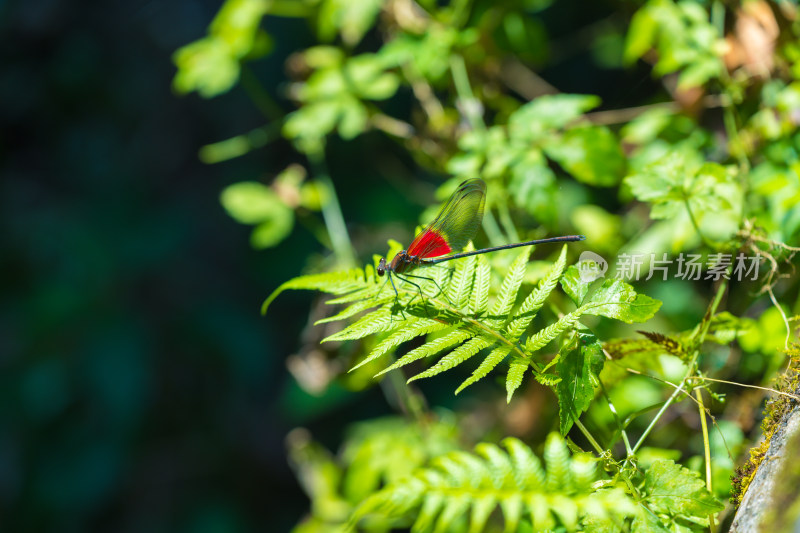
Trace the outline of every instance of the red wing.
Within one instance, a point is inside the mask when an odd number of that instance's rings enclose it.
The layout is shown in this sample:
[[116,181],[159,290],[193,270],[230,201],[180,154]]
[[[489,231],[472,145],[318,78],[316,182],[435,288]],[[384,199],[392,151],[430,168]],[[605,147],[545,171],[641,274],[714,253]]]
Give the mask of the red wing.
[[484,209],[486,184],[480,178],[463,181],[442,208],[437,216],[414,240],[407,249],[408,255],[423,258],[439,257],[462,250],[477,231],[481,223]]

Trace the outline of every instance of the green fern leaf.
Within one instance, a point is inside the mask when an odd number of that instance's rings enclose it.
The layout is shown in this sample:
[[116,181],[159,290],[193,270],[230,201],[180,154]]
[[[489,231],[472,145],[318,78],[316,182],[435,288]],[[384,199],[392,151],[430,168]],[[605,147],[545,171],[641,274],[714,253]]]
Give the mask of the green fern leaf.
[[566,258],[567,246],[565,245],[562,249],[558,259],[552,267],[547,275],[536,289],[532,291],[529,295],[523,302],[506,329],[507,334],[510,338],[517,339],[528,327],[538,311],[542,306],[547,298],[557,285],[566,265]]
[[[370,298],[358,301],[336,314],[316,321],[315,325],[323,324],[341,320],[348,318],[373,307],[376,307],[385,304],[393,299],[393,296],[388,296],[380,299]],[[330,305],[331,301],[326,302]]]
[[500,449],[497,445],[489,443],[481,443],[475,446],[475,451],[481,456],[486,459],[485,463],[488,467],[492,485],[497,489],[507,489],[516,488],[515,480],[510,459],[507,453]]
[[536,455],[524,444],[520,440],[510,437],[501,441],[508,451],[511,457],[515,479],[518,487],[543,487],[545,483],[545,474],[540,461]]
[[527,352],[532,353],[542,348],[562,333],[573,326],[581,316],[581,308],[564,316],[555,323],[550,325],[528,338],[525,347]]
[[389,306],[385,306],[365,315],[357,321],[340,331],[322,340],[322,342],[350,340],[358,339],[377,332],[386,330],[393,321],[392,312]]
[[430,531],[439,513],[445,505],[445,494],[434,492],[425,495],[423,504],[419,514],[412,528],[412,532],[421,532]]
[[521,385],[524,374],[529,365],[527,362],[521,361],[516,361],[511,364],[507,376],[506,383],[507,401],[509,404],[515,390]]
[[434,533],[447,533],[452,531],[452,527],[470,508],[471,501],[469,497],[465,495],[460,495],[448,500],[437,521]]
[[450,281],[448,288],[448,299],[456,308],[460,309],[464,308],[469,300],[474,278],[475,264],[476,260],[474,255],[463,260],[457,262],[454,273]]
[[491,341],[481,337],[475,337],[465,343],[457,348],[449,354],[439,360],[437,364],[423,372],[419,373],[408,380],[409,382],[425,378],[431,377],[447,370],[449,370],[462,363],[479,352],[491,344]]
[[483,378],[503,360],[508,354],[512,348],[506,345],[503,345],[496,348],[481,362],[479,366],[468,379],[467,379],[456,389],[455,394],[457,394],[465,388]]
[[491,276],[491,271],[488,261],[484,255],[477,256],[477,266],[475,270],[475,274],[469,310],[471,315],[480,316],[488,310]]
[[505,522],[504,533],[512,533],[517,531],[518,526],[523,510],[523,504],[522,497],[518,494],[512,494],[499,502],[505,518]]
[[[337,298],[327,300],[326,303],[330,305],[348,303],[375,298],[385,289],[384,284],[374,284],[355,290]],[[389,289],[385,293],[385,297],[393,298],[394,294]]]
[[470,518],[470,524],[469,533],[479,533],[483,531],[490,516],[497,504],[496,498],[490,494],[485,495],[479,495],[474,498],[472,502],[472,510]]
[[406,323],[403,328],[391,334],[378,344],[366,358],[349,370],[353,371],[371,362],[389,352],[404,342],[409,341],[421,335],[424,335],[448,327],[448,325],[431,319],[424,319],[415,317],[409,319]]
[[437,353],[462,342],[473,335],[467,331],[456,329],[407,353],[392,365],[376,375],[381,375],[393,369],[402,367],[415,361]]
[[[394,527],[400,527],[410,517],[414,518],[413,531],[428,531],[443,532],[467,529],[471,533],[499,528],[490,522],[498,506],[504,521],[504,531],[511,532],[523,528],[523,521],[533,525],[534,530],[553,529],[590,531],[595,524],[622,524],[639,515],[636,502],[620,488],[593,488],[598,471],[587,467],[587,459],[582,456],[572,458],[563,439],[555,433],[548,437],[545,449],[547,472],[542,472],[541,463],[527,446],[515,439],[506,439],[503,443],[508,452],[493,444],[483,443],[476,446],[475,453],[455,451],[436,458],[426,467],[407,477],[390,484],[361,503],[351,516],[350,525],[354,528],[362,517],[379,514]],[[581,483],[573,483],[573,472],[580,472]]]
[[486,321],[492,327],[500,327],[506,320],[514,304],[525,274],[530,254],[530,247],[524,247],[522,251],[512,264],[502,284],[498,298],[495,303],[490,312],[490,319]]
[[570,456],[566,445],[563,439],[558,437],[556,433],[551,433],[545,442],[544,457],[547,469],[545,485],[548,491],[557,491],[560,489],[570,491],[573,486],[570,468]]
[[364,269],[351,269],[351,270],[300,276],[287,281],[274,290],[262,305],[261,313],[265,314],[270,304],[283,292],[290,289],[299,290],[316,290],[333,294],[345,294],[363,288],[366,283],[374,283],[374,269],[370,266]]

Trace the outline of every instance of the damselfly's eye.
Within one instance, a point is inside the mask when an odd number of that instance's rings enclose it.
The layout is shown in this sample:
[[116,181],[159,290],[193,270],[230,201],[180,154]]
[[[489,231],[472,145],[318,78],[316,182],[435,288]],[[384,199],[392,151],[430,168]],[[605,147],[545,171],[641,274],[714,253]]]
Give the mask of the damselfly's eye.
[[385,273],[386,267],[386,263],[385,258],[381,258],[379,262],[379,264],[376,270],[376,271],[379,276],[383,276]]

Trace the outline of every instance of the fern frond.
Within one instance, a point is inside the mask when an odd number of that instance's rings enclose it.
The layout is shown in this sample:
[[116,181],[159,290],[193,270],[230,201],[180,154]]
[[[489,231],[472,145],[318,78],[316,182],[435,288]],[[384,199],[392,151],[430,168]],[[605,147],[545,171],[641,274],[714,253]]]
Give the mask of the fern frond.
[[506,381],[507,401],[509,404],[515,390],[521,385],[525,372],[529,365],[527,361],[515,361],[510,365]]
[[545,486],[550,490],[557,490],[561,488],[571,490],[574,484],[572,480],[570,465],[570,458],[569,451],[563,439],[559,437],[555,433],[551,433],[548,437],[545,443],[544,454],[544,458],[547,465],[547,470]]
[[408,320],[402,329],[398,330],[391,334],[379,343],[366,358],[350,369],[351,372],[363,366],[384,355],[404,342],[409,341],[419,336],[443,329],[447,328],[448,324],[429,319],[415,317]]
[[360,269],[308,275],[294,278],[284,283],[272,292],[262,305],[261,312],[265,314],[270,304],[285,290],[294,289],[316,290],[333,294],[345,294],[363,288],[366,283],[374,283],[374,269],[368,265],[364,270]]
[[377,332],[385,330],[393,320],[398,320],[392,316],[392,312],[389,306],[385,306],[363,316],[359,320],[340,331],[323,339],[322,342],[350,340],[358,339]]
[[[341,320],[348,318],[371,308],[383,305],[393,300],[393,295],[388,295],[379,299],[374,298],[374,297],[357,301],[336,314],[316,321],[315,325],[323,324]],[[337,302],[327,301],[326,304],[337,303]]]
[[409,352],[389,367],[382,371],[376,375],[381,375],[391,370],[402,367],[415,361],[437,353],[462,342],[473,335],[466,330],[454,330]]
[[480,316],[488,310],[491,275],[491,270],[487,258],[483,255],[476,256],[477,264],[475,271],[473,289],[470,302],[469,313],[476,316]]
[[460,364],[491,344],[491,341],[483,337],[474,337],[466,342],[438,361],[436,365],[414,376],[408,380],[410,382],[419,379],[430,377],[451,369]]
[[531,449],[515,438],[506,438],[502,442],[510,454],[513,466],[513,470],[517,486],[542,486],[545,482],[545,473],[538,457],[533,453]]
[[511,321],[506,328],[507,335],[517,340],[528,327],[547,298],[557,286],[558,282],[564,271],[566,264],[566,257],[567,247],[565,244],[562,249],[558,259],[536,289],[531,292],[523,302]]
[[580,309],[564,316],[555,323],[550,325],[528,338],[525,347],[526,351],[530,353],[537,351],[546,345],[565,331],[575,325],[581,314]]
[[506,320],[514,304],[525,274],[530,254],[530,247],[524,247],[522,251],[512,264],[503,282],[497,299],[490,313],[490,317],[486,322],[496,328],[501,326]]
[[464,308],[469,300],[470,295],[473,284],[475,265],[475,256],[471,256],[462,261],[458,261],[448,287],[448,300],[456,307],[460,309]]
[[[329,303],[349,304],[342,311],[317,323],[326,323],[359,316],[354,322],[323,341],[355,340],[378,332],[386,336],[355,368],[373,361],[414,338],[450,329],[434,339],[425,339],[422,345],[404,355],[377,375],[427,357],[441,354],[433,366],[413,376],[412,380],[430,377],[454,368],[488,348],[474,371],[457,389],[456,393],[484,377],[513,352],[514,356],[506,377],[506,391],[508,400],[521,385],[527,368],[532,365],[536,352],[575,326],[580,317],[586,314],[608,317],[629,323],[647,321],[658,309],[660,302],[636,292],[630,285],[620,280],[605,280],[580,307],[529,336],[522,347],[520,341],[560,279],[569,279],[565,286],[568,294],[577,291],[584,295],[590,294],[577,277],[575,267],[565,272],[567,247],[562,248],[556,261],[535,289],[520,295],[531,248],[527,245],[515,259],[504,278],[494,302],[490,307],[491,272],[485,256],[472,256],[454,261],[454,269],[430,267],[424,276],[409,274],[408,280],[397,274],[389,291],[383,278],[379,280],[372,266],[346,271],[298,277],[281,285],[264,303],[265,310],[279,293],[287,289],[314,289],[337,295]],[[541,382],[552,385],[560,380],[559,374],[542,376],[540,371],[535,377]],[[558,355],[543,368],[548,369],[560,360]],[[521,302],[514,314],[509,316],[519,300]]]
[[[546,473],[541,467],[541,463],[527,446],[517,439],[509,438],[503,441],[504,450],[493,444],[482,443],[475,447],[476,453],[456,451],[434,459],[428,465],[411,476],[392,484],[366,498],[356,509],[350,519],[350,527],[354,529],[363,517],[377,514],[390,521],[400,522],[410,515],[416,517],[411,531],[450,531],[463,526],[463,520],[468,521],[468,530],[473,533],[498,527],[489,523],[498,507],[504,522],[504,531],[511,532],[520,529],[564,528],[568,531],[590,530],[586,524],[611,526],[623,523],[638,515],[636,503],[621,489],[593,488],[599,470],[586,468],[586,458],[570,456],[564,440],[555,433],[548,438],[545,450]],[[575,483],[571,472],[580,472],[581,482]]]
[[496,348],[482,361],[477,369],[473,372],[471,376],[467,379],[456,389],[455,394],[457,394],[465,388],[483,378],[503,360],[508,354],[512,348],[506,345],[503,345]]

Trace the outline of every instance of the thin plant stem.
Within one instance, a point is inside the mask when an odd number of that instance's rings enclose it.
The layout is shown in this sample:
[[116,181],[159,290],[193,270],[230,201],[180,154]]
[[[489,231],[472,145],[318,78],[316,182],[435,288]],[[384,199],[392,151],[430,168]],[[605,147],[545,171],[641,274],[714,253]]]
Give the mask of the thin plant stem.
[[490,209],[486,209],[483,218],[482,226],[492,246],[498,246],[504,243],[504,241],[502,233],[493,214]]
[[314,172],[315,178],[325,191],[321,208],[334,253],[339,264],[344,267],[351,267],[355,265],[355,257],[344,219],[335,189],[326,167],[323,152],[309,153],[309,159]]
[[604,384],[600,380],[600,386],[602,393],[608,404],[609,408],[618,427],[626,449],[627,456],[629,457],[633,454],[627,433],[617,412],[605,388]]
[[460,55],[452,55],[450,59],[450,67],[458,97],[463,106],[463,111],[472,128],[479,131],[485,130],[485,126],[479,110],[480,102],[475,98],[471,88],[464,60]]
[[241,71],[241,83],[247,94],[264,117],[271,121],[282,122],[284,115],[284,111],[280,106],[272,97],[253,72],[247,65],[243,65]]
[[511,242],[519,242],[520,238],[512,221],[508,207],[506,203],[501,202],[498,206],[498,212],[501,224],[502,224],[506,234]]
[[[694,350],[688,365],[687,373],[656,415],[639,439],[632,450],[634,453],[638,450],[663,414],[681,392],[684,392],[684,387],[686,383],[695,372],[695,366],[700,353],[700,347],[704,341],[709,329],[712,317],[715,315],[727,287],[728,279],[723,279],[704,317],[700,327],[694,336],[693,341]],[[729,276],[732,269],[732,264],[727,271]]]
[[[707,488],[711,493],[712,489],[712,482],[711,461],[709,437],[704,404],[701,389],[695,389],[695,394],[697,399],[702,431],[704,447],[705,462],[706,482]],[[709,526],[711,533],[716,533],[716,526],[713,514],[709,514]]]
[[656,424],[666,410],[672,403],[678,395],[679,393],[683,391],[683,383],[681,383],[663,405],[641,436],[637,442],[631,450],[632,454],[635,454],[641,446]]
[[689,198],[684,198],[684,204],[686,208],[688,215],[693,226],[698,235],[704,243],[708,246],[712,248],[716,248],[715,244],[707,238],[701,230],[698,222],[695,217],[690,205]]
[[401,410],[406,414],[411,416],[415,420],[422,423],[426,422],[426,403],[421,394],[413,390],[406,380],[401,369],[398,369],[388,372],[388,380],[392,391],[398,403]]
[[601,457],[605,454],[605,450],[601,447],[597,441],[588,430],[580,421],[577,417],[573,417],[574,424],[581,432],[586,437],[590,444]]

